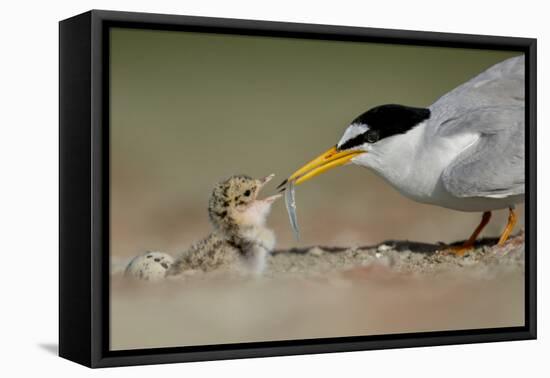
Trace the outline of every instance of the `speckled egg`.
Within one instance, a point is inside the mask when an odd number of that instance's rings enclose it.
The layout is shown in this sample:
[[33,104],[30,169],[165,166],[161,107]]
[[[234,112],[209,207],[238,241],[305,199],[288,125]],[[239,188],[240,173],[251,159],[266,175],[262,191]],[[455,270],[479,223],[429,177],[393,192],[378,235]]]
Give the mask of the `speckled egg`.
[[142,280],[151,281],[158,281],[164,279],[166,271],[173,263],[173,257],[163,252],[150,251],[142,255],[134,257],[129,263],[125,270],[125,276],[131,277]]

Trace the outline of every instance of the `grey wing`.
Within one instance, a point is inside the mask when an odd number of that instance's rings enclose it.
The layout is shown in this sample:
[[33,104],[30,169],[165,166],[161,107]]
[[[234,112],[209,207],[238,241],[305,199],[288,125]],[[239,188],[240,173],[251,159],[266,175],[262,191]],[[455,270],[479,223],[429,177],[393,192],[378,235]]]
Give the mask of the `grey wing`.
[[479,133],[479,138],[456,158],[443,172],[441,177],[444,188],[452,195],[460,198],[471,197],[505,198],[510,196],[524,194],[525,178],[524,165],[525,167],[524,152],[525,141],[524,112],[524,107],[490,107],[478,109],[452,121],[453,125],[446,126],[446,133],[461,132]]
[[477,109],[495,106],[502,107],[525,107],[525,56],[520,55],[503,61],[492,66],[483,72],[449,92],[437,100],[430,108],[432,112],[431,120],[440,127],[434,127],[433,132],[438,133],[440,128],[444,126],[448,128],[447,122],[462,116]]

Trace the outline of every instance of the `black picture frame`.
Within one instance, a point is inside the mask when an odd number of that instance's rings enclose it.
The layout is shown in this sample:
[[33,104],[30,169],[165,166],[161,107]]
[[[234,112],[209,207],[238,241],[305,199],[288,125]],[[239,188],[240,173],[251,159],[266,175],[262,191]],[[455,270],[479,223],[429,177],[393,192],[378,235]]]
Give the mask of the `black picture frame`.
[[[60,150],[59,309],[59,356],[90,367],[98,367],[289,355],[334,352],[532,339],[536,336],[536,39],[365,28],[213,18],[93,10],[62,21],[59,25],[59,98]],[[526,59],[526,149],[527,194],[525,206],[526,244],[525,326],[521,327],[335,338],[184,347],[117,351],[109,351],[109,132],[109,72],[108,67],[109,29],[114,26],[136,28],[190,31],[331,40],[354,41],[411,45],[510,50],[524,52]]]

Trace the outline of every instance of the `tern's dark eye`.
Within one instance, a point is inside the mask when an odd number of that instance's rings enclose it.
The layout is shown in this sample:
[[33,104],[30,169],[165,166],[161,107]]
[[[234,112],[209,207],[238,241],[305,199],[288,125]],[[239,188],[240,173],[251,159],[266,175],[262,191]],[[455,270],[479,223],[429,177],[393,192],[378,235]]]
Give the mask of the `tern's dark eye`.
[[374,143],[378,141],[380,137],[379,134],[380,133],[376,130],[368,130],[366,133],[365,138],[368,143]]
[[250,197],[251,191],[250,190],[246,190],[244,193],[244,196],[248,197],[249,195]]

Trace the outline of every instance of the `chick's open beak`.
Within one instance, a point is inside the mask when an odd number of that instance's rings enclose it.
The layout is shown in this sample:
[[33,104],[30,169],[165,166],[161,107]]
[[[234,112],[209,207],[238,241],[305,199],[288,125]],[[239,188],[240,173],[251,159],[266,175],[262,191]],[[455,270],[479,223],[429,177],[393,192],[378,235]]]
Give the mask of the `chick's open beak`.
[[277,194],[270,196],[262,200],[265,202],[270,203],[272,203],[274,202],[278,199],[282,197],[282,194]]
[[[260,179],[256,179],[258,187],[257,188],[256,195],[260,192],[265,185],[272,180],[275,175],[276,174],[272,174]],[[257,199],[257,200],[269,203],[271,203],[275,201],[283,195],[279,194],[276,194],[269,197],[262,199]]]
[[302,167],[292,174],[289,178],[279,185],[278,189],[282,187],[289,181],[293,181],[296,186],[333,168],[343,165],[347,163],[356,156],[366,152],[364,151],[352,151],[348,150],[342,151],[338,151],[335,146],[328,150]]
[[275,175],[276,174],[271,174],[263,178],[258,180],[259,182],[259,186],[262,187],[266,184],[272,180]]

